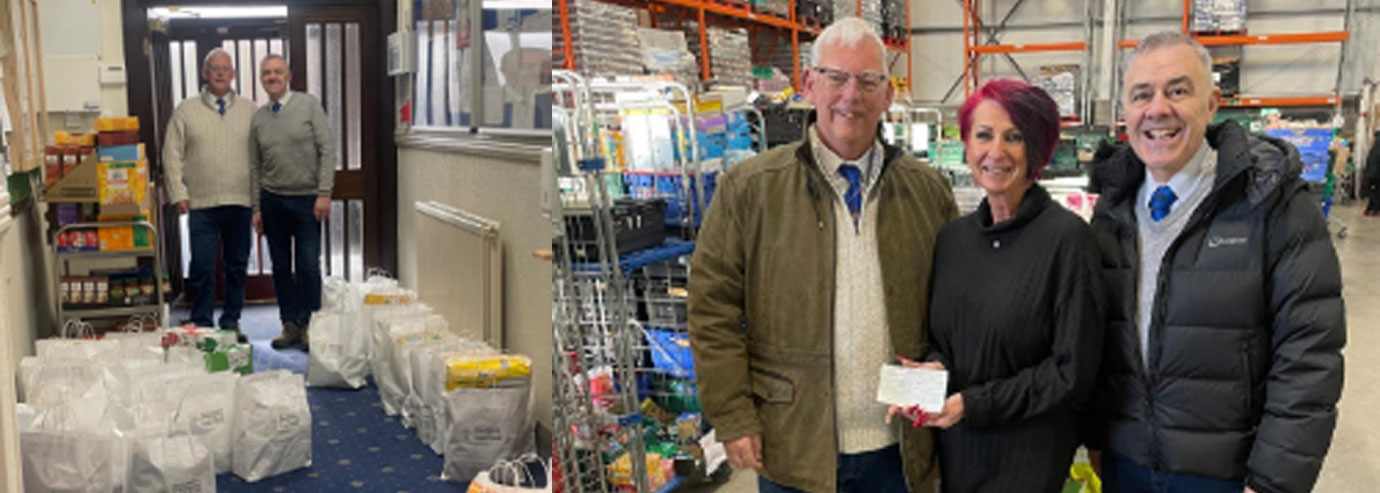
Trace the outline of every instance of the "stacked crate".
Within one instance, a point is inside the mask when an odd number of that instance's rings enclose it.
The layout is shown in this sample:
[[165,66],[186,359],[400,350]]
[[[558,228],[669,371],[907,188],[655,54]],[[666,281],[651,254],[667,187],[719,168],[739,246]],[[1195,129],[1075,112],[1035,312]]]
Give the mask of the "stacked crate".
[[1191,30],[1195,32],[1246,32],[1246,22],[1247,0],[1194,0],[1192,7]]
[[[721,83],[747,87],[752,87],[751,49],[749,44],[747,31],[741,28],[731,29],[709,26],[706,31],[707,42],[709,43],[710,69],[712,77]],[[691,53],[700,56],[699,35],[691,23],[693,35],[687,34],[687,43]]]
[[569,13],[576,69],[586,76],[605,76],[638,75],[643,73],[637,34],[638,22],[637,9],[630,8],[593,0],[572,0],[569,4]]

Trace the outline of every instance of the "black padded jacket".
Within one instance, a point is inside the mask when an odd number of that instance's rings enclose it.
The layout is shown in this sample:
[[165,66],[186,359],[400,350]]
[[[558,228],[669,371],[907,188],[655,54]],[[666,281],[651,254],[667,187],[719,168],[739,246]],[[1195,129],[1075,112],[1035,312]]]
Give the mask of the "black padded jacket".
[[1342,348],[1346,339],[1340,268],[1318,203],[1299,176],[1302,166],[1294,146],[1274,138],[1250,135],[1231,121],[1209,127],[1206,140],[1218,151],[1218,164],[1213,188],[1165,255],[1158,279],[1148,345],[1148,365],[1143,365],[1135,320],[1139,261],[1134,202],[1145,176],[1144,165],[1126,145],[1106,150],[1092,168],[1102,195],[1091,222],[1102,256],[1103,273],[1112,298],[1103,363],[1093,407],[1097,418],[1087,438],[1090,449],[1103,448],[1154,470],[1241,481],[1261,493],[1291,493],[1311,491],[1331,442],[1343,380]]

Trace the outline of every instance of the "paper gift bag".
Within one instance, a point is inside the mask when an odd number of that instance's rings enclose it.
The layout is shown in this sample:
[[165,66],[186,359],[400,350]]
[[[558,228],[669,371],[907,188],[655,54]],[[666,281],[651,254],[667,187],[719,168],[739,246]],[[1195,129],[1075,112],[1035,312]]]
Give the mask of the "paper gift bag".
[[232,435],[232,472],[249,483],[298,469],[312,466],[312,420],[303,377],[285,370],[275,370],[242,377],[237,387],[236,414]]
[[369,373],[368,339],[371,335],[348,322],[346,314],[331,310],[321,310],[313,314],[308,330],[312,348],[308,355],[307,381],[309,386],[359,389],[366,385],[366,377]]
[[450,431],[445,450],[445,459],[442,479],[449,481],[468,481],[500,460],[535,452],[534,425],[531,414],[531,391],[530,382],[514,381],[504,383],[510,386],[479,389],[461,387],[449,392],[446,396]]

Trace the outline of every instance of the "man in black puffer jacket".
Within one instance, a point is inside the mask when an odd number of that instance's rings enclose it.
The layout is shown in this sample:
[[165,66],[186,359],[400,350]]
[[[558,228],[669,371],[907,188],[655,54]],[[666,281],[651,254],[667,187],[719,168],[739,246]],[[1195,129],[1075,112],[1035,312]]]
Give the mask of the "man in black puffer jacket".
[[1122,94],[1130,143],[1105,154],[1092,168],[1102,196],[1091,222],[1103,255],[1104,272],[1114,299],[1108,330],[1089,450],[1100,450],[1100,468],[1107,491],[1299,493],[1311,490],[1331,442],[1342,384],[1345,331],[1340,268],[1318,203],[1305,191],[1297,150],[1281,140],[1250,135],[1232,121],[1209,126],[1219,95],[1210,78],[1208,53],[1196,42],[1174,31],[1147,37],[1130,56]]

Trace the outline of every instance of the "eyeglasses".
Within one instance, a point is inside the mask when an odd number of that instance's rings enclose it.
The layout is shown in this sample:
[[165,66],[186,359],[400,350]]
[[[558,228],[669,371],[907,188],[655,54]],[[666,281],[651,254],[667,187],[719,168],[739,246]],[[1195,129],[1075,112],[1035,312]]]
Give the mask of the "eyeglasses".
[[234,71],[234,68],[230,66],[216,65],[208,65],[204,68],[209,71],[215,73],[230,73]]
[[846,71],[825,67],[814,67],[813,69],[817,74],[821,75],[831,88],[836,90],[843,89],[851,78],[856,80],[858,90],[862,92],[875,92],[881,89],[888,81],[887,75],[874,72],[851,73]]

